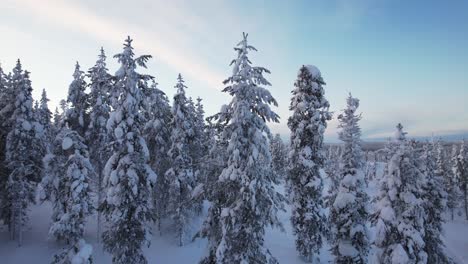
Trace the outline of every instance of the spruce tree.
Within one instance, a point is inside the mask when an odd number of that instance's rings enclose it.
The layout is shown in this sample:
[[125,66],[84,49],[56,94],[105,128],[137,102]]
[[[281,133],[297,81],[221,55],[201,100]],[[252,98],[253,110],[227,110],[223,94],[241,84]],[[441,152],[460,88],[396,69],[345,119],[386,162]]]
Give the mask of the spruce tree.
[[49,235],[59,240],[66,242],[67,245],[62,252],[54,256],[53,263],[71,263],[75,256],[80,255],[80,251],[82,247],[90,248],[83,241],[86,218],[95,210],[91,200],[91,188],[90,183],[91,179],[94,175],[94,169],[89,160],[88,148],[84,143],[84,139],[76,132],[64,126],[54,139],[51,152],[44,159],[46,174],[42,181],[43,192],[41,196],[42,200],[50,200],[53,205],[53,209],[52,224],[49,230]]
[[461,192],[463,199],[463,203],[465,215],[466,220],[468,220],[468,148],[464,140],[463,140],[460,146],[459,154],[457,155],[453,170],[454,171],[455,181],[459,183],[459,188]]
[[87,85],[84,79],[85,76],[83,71],[80,70],[80,66],[78,61],[75,66],[75,70],[73,74],[73,80],[69,87],[67,101],[69,103],[69,107],[66,112],[65,117],[65,122],[68,124],[69,128],[79,133],[80,136],[84,137],[86,129],[88,125],[88,115],[89,101],[88,96],[85,91]]
[[15,95],[14,110],[10,118],[11,129],[7,136],[6,143],[6,156],[5,160],[9,170],[8,182],[6,184],[6,191],[7,198],[6,202],[3,206],[9,208],[7,215],[11,219],[4,219],[9,226],[11,233],[11,238],[17,240],[19,245],[21,245],[23,228],[28,219],[27,214],[27,209],[30,204],[35,202],[34,197],[36,184],[40,181],[42,173],[42,164],[41,160],[44,154],[43,142],[43,129],[41,125],[34,120],[32,106],[32,90],[31,83],[29,79],[29,72],[23,70],[19,59],[13,71],[10,85]]
[[[97,198],[98,205],[102,202],[102,192],[103,171],[105,164],[109,157],[109,150],[108,146],[109,142],[109,135],[106,127],[106,123],[109,118],[110,109],[109,100],[109,93],[113,86],[113,78],[108,72],[106,65],[106,56],[102,47],[96,63],[88,72],[88,75],[90,80],[89,87],[90,87],[89,100],[90,105],[89,118],[89,124],[86,130],[85,138],[89,146],[90,158],[95,169],[97,177],[92,180]],[[97,211],[97,231],[98,241],[101,234],[101,212]]]
[[338,190],[332,202],[330,210],[330,220],[332,227],[332,252],[335,257],[335,263],[366,263],[369,246],[366,227],[367,215],[366,206],[368,201],[368,197],[365,191],[365,182],[363,168],[363,155],[361,147],[361,130],[358,123],[361,119],[361,115],[355,114],[359,105],[359,100],[350,95],[347,99],[347,108],[338,116],[339,124],[339,138],[344,142],[342,158],[343,166],[341,170],[340,181]]
[[39,121],[40,117],[39,119],[39,101],[35,100],[34,99],[33,108],[33,117],[35,121]]
[[6,138],[11,126],[9,120],[11,116],[15,100],[10,83],[11,75],[6,75],[0,64],[0,220],[3,220],[4,223],[8,223],[10,220],[9,212],[10,214],[10,205],[7,193],[7,187],[9,175],[9,171],[5,159]]
[[203,104],[201,103],[202,99],[198,96],[197,101],[194,107],[194,134],[192,142],[192,156],[196,178],[198,182],[203,182],[201,180],[204,176],[202,170],[202,164],[208,150],[207,141],[208,140],[205,129],[206,125],[205,125]]
[[[209,141],[208,136],[206,132],[206,127],[204,117],[204,113],[203,104],[201,103],[202,99],[198,96],[197,101],[194,107],[194,135],[192,139],[191,146],[191,151],[192,161],[194,173],[194,183],[193,187],[196,187],[198,184],[206,182],[206,173],[204,163],[206,162],[209,150],[207,145]],[[201,201],[194,202],[194,207],[195,211],[199,216],[202,212],[203,206],[203,200],[199,200]]]
[[147,88],[147,82],[153,77],[135,72],[137,66],[144,67],[151,56],[145,55],[135,58],[132,45],[132,40],[129,36],[125,41],[123,52],[114,56],[121,65],[115,75],[116,81],[113,91],[116,96],[113,105],[114,109],[111,113],[107,124],[107,128],[112,137],[110,144],[112,151],[104,169],[103,186],[106,194],[100,207],[106,219],[108,229],[103,232],[104,249],[110,253],[114,264],[133,263],[137,264],[148,263],[141,248],[145,245],[149,246],[151,230],[150,224],[154,219],[152,209],[152,191],[157,177],[149,165],[149,151],[141,132],[145,121],[143,113],[144,107],[143,91]]
[[193,212],[193,204],[191,201],[191,194],[194,183],[194,178],[192,160],[190,156],[190,145],[194,132],[193,124],[190,119],[190,107],[185,94],[186,87],[180,73],[175,87],[177,91],[174,97],[172,111],[173,120],[172,121],[171,145],[168,154],[172,162],[170,167],[165,174],[165,177],[169,183],[168,208],[169,214],[173,221],[174,228],[178,239],[179,246],[183,245],[186,239],[187,225]]
[[423,189],[424,193],[423,195],[425,214],[426,215],[425,222],[424,243],[425,241],[425,252],[428,254],[427,263],[452,263],[449,257],[446,255],[444,246],[441,238],[442,234],[442,224],[445,222],[443,217],[444,211],[447,205],[447,194],[444,189],[444,177],[449,177],[444,168],[445,159],[443,159],[442,151],[443,147],[440,140],[435,144],[436,155],[434,158],[434,148],[432,144],[424,144],[421,153],[421,171],[425,177]]
[[451,167],[449,172],[444,180],[444,184],[445,190],[448,194],[447,201],[447,207],[450,213],[452,222],[454,219],[455,211],[459,205],[461,195],[459,183],[458,167],[457,162],[458,164],[458,153],[457,144],[453,144],[452,148],[450,164]]
[[401,125],[398,125],[395,137],[394,153],[387,166],[386,173],[381,180],[379,184],[379,191],[375,203],[376,210],[372,217],[372,221],[376,231],[374,243],[376,250],[371,263],[391,264],[408,263],[427,263],[428,254],[425,250],[424,234],[425,216],[424,204],[425,205],[423,188],[425,185],[425,178],[420,169],[420,164],[416,156],[411,142],[406,140]]
[[159,232],[161,230],[161,219],[167,216],[167,202],[169,198],[169,183],[165,175],[171,163],[168,151],[171,145],[170,143],[172,114],[168,99],[165,93],[157,87],[157,83],[154,81],[147,91],[147,97],[148,101],[146,113],[147,121],[144,127],[144,136],[150,151],[150,165],[156,173],[158,175],[154,192],[154,202],[155,216],[158,223]]
[[44,130],[44,135],[48,142],[53,139],[52,138],[52,126],[51,122],[52,114],[48,107],[48,102],[51,101],[47,98],[47,94],[44,88],[41,95],[40,103],[38,111],[38,122],[43,126]]
[[[5,100],[6,99],[8,99],[8,95],[12,93],[9,93],[10,89],[8,82],[9,78],[8,77],[5,73],[0,63],[0,98],[2,99],[0,102],[0,117],[2,117],[3,118],[1,114],[3,110],[3,108],[10,102]],[[0,124],[0,127],[3,127],[3,124]]]
[[60,100],[59,105],[59,107],[56,107],[56,110],[54,114],[54,125],[55,135],[59,133],[61,129],[65,124],[66,114],[69,108],[68,104],[66,100]]
[[320,262],[318,254],[323,242],[323,237],[326,232],[326,222],[323,213],[323,201],[322,197],[323,181],[319,171],[324,167],[323,136],[327,123],[331,118],[331,114],[328,110],[330,105],[324,96],[325,92],[322,86],[325,84],[320,72],[315,66],[302,66],[299,71],[297,80],[294,84],[295,88],[292,92],[293,96],[291,100],[290,108],[293,112],[287,123],[291,131],[290,148],[288,172],[288,179],[291,190],[292,213],[291,220],[294,233],[296,237],[295,244],[299,255],[307,261],[316,263]]
[[61,115],[58,109],[58,107],[56,107],[53,115],[53,125],[54,129],[61,127],[60,122],[61,124]]
[[232,101],[226,106],[216,116],[217,121],[224,124],[223,138],[227,140],[226,157],[226,165],[210,189],[209,198],[212,204],[200,235],[207,238],[209,244],[208,253],[200,263],[278,263],[265,246],[264,241],[265,230],[268,225],[281,226],[276,212],[281,209],[283,198],[273,187],[275,179],[270,170],[271,156],[266,135],[271,136],[265,121],[278,122],[279,116],[271,110],[270,105],[277,105],[276,101],[265,87],[271,85],[262,74],[270,72],[265,68],[252,66],[248,56],[250,51],[257,50],[247,42],[247,34],[244,33],[242,41],[234,48],[238,55],[232,62],[233,68],[232,75],[224,81],[227,86],[222,90],[233,97]]

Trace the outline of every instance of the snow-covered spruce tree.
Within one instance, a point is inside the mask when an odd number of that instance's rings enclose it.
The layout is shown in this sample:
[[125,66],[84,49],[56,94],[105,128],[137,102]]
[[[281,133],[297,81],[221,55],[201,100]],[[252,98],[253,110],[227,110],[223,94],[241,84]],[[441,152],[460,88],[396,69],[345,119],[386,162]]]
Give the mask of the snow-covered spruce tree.
[[466,220],[468,220],[468,148],[465,141],[463,140],[460,146],[459,154],[457,155],[453,170],[455,178],[455,182],[459,183],[461,194],[463,198],[463,203],[465,214]]
[[208,150],[208,146],[206,145],[208,140],[205,129],[205,125],[203,104],[201,102],[202,100],[199,96],[195,105],[194,114],[194,136],[191,143],[192,147],[192,158],[194,165],[194,169],[196,176],[196,182],[203,182],[204,177],[202,169],[202,164],[204,160]]
[[48,143],[51,139],[52,141],[52,136],[53,132],[51,120],[52,116],[52,114],[48,107],[48,103],[49,99],[48,100],[47,95],[45,89],[43,89],[41,96],[40,103],[38,111],[38,122],[43,126],[44,130],[44,135]]
[[385,162],[389,162],[390,160],[399,148],[400,144],[404,142],[405,142],[407,133],[403,131],[403,127],[401,123],[398,123],[393,137],[389,138],[383,150],[382,149],[383,154],[385,157]]
[[295,244],[299,255],[307,261],[316,263],[320,262],[318,254],[322,244],[323,237],[326,232],[326,221],[323,212],[323,201],[322,194],[323,184],[320,172],[324,165],[323,144],[323,134],[332,114],[328,111],[329,103],[324,96],[325,92],[322,87],[325,83],[318,68],[311,66],[301,66],[299,71],[289,109],[294,112],[287,122],[291,132],[288,173],[288,179],[291,190],[292,213],[291,220],[294,233],[296,237]]
[[[207,143],[209,142],[208,136],[205,129],[205,125],[203,104],[201,103],[202,99],[198,96],[197,101],[194,107],[194,120],[193,124],[194,132],[191,143],[191,155],[193,167],[194,175],[194,187],[201,183],[206,183],[206,167],[203,163],[207,161],[208,147]],[[203,206],[203,199],[198,201],[194,201],[194,207],[195,211],[199,216],[202,212]]]
[[424,234],[425,250],[428,256],[427,263],[438,263],[442,264],[447,263],[452,263],[450,259],[445,252],[445,248],[441,239],[442,233],[442,225],[444,222],[443,216],[447,201],[447,194],[444,189],[444,175],[446,171],[441,169],[446,167],[440,164],[444,162],[442,152],[443,147],[439,139],[435,146],[437,156],[435,158],[432,144],[424,144],[419,152],[421,159],[421,171],[425,177],[423,189],[423,195],[425,214],[425,230]]
[[168,151],[171,145],[170,142],[171,129],[170,125],[172,117],[169,101],[165,93],[157,87],[157,83],[153,81],[152,85],[147,90],[147,109],[145,112],[147,121],[144,127],[144,136],[150,151],[150,165],[156,173],[158,175],[154,192],[154,203],[155,217],[158,223],[158,228],[161,232],[161,219],[167,216],[167,202],[169,198],[169,183],[165,176],[165,173],[168,169],[171,163],[171,161],[168,155]]
[[211,187],[209,196],[212,203],[208,216],[200,233],[202,237],[207,237],[209,242],[208,254],[202,259],[200,263],[278,263],[264,244],[265,229],[268,225],[281,227],[277,214],[278,210],[282,209],[283,196],[275,191],[273,185],[275,178],[270,169],[271,157],[269,146],[266,136],[271,136],[265,121],[278,122],[279,116],[270,109],[270,104],[277,105],[276,101],[265,87],[271,85],[262,74],[270,72],[262,67],[253,67],[248,57],[249,51],[257,51],[254,47],[247,44],[247,34],[244,33],[242,41],[235,48],[238,57],[232,61],[233,68],[232,75],[223,82],[228,85],[222,90],[233,97],[229,105],[223,107],[221,113],[216,115],[217,121],[225,124],[223,136],[228,142],[227,150],[227,164]]
[[78,61],[75,66],[75,70],[73,74],[73,80],[69,87],[67,101],[69,103],[69,107],[66,112],[65,117],[65,122],[68,124],[69,128],[79,133],[83,137],[85,136],[85,132],[89,122],[88,118],[88,114],[89,102],[88,96],[85,91],[87,85],[84,79],[85,76],[83,71],[80,70],[80,66]]
[[358,124],[362,116],[356,113],[360,101],[349,94],[347,101],[347,108],[338,117],[340,130],[338,134],[340,139],[344,142],[342,157],[342,167],[339,186],[338,190],[332,202],[330,210],[330,222],[332,226],[332,252],[335,257],[335,263],[347,264],[356,263],[367,263],[367,256],[369,249],[369,244],[367,235],[366,224],[368,214],[366,210],[366,206],[369,199],[365,191],[365,182],[363,168],[363,155],[361,147],[361,130]]
[[197,130],[197,114],[195,104],[192,98],[193,97],[189,97],[187,101],[187,116],[186,120],[191,128],[192,133],[189,138],[189,155],[192,162],[193,178],[195,183],[199,172],[198,170],[198,166],[197,162],[199,157],[196,155],[200,153],[200,139],[197,138],[198,135],[196,134]]
[[8,223],[10,219],[9,213],[10,211],[7,192],[6,192],[8,180],[9,173],[7,165],[5,161],[5,154],[6,138],[9,131],[9,119],[11,115],[11,111],[14,107],[13,108],[14,100],[14,95],[12,92],[11,86],[9,85],[9,81],[11,76],[6,75],[0,64],[0,222],[2,219],[4,223]]
[[84,139],[75,131],[71,130],[64,126],[54,139],[51,151],[44,159],[44,163],[46,170],[46,174],[41,183],[43,190],[41,197],[42,200],[48,199],[53,203],[53,210],[52,223],[49,231],[49,235],[67,244],[62,253],[57,254],[54,258],[53,263],[74,263],[70,261],[80,252],[83,241],[85,221],[94,209],[91,198],[91,190],[90,181],[94,173],[94,169],[89,160],[88,148],[84,143]]
[[169,157],[172,161],[170,167],[164,175],[169,184],[168,207],[169,216],[173,219],[173,223],[179,246],[183,245],[186,239],[187,225],[193,212],[193,205],[191,199],[191,194],[194,183],[194,177],[191,156],[190,158],[189,148],[194,131],[193,124],[190,119],[190,110],[185,93],[186,86],[181,75],[179,74],[175,88],[177,89],[173,102],[172,113],[173,118],[171,126],[172,130],[171,137],[171,146],[168,152]]
[[420,169],[420,165],[410,142],[399,136],[402,133],[397,133],[396,138],[395,152],[387,165],[386,173],[380,181],[379,191],[375,203],[376,210],[372,216],[372,221],[376,231],[374,243],[376,249],[373,257],[369,263],[389,264],[412,263],[427,263],[427,253],[425,252],[424,233],[425,218],[423,185],[425,186],[425,178]]
[[[0,93],[1,91],[0,97],[0,119],[1,123],[0,124],[3,138],[6,140],[6,136],[10,130],[12,125],[10,117],[11,117],[15,109],[15,105],[16,91],[12,84],[12,79],[13,77],[11,72],[7,76],[0,67]],[[14,70],[13,73],[14,75]]]
[[58,107],[56,107],[53,115],[53,124],[52,122],[54,129],[59,128],[61,127],[60,122],[61,124],[61,115],[58,109]]
[[458,164],[458,153],[457,144],[453,144],[452,148],[450,164],[451,169],[447,176],[444,180],[444,184],[445,190],[448,194],[447,199],[447,208],[450,213],[452,222],[454,219],[455,211],[459,205],[461,195],[459,183],[458,167],[457,162]]
[[273,171],[278,179],[283,179],[285,178],[287,163],[287,150],[285,145],[279,134],[276,134],[272,139],[270,143],[270,147],[272,158],[272,167]]
[[[71,131],[67,128],[63,126],[51,142],[50,151],[43,159],[45,172],[38,189],[40,202],[49,201],[52,203],[52,223],[57,223],[66,212],[68,199],[70,188],[70,180],[67,175],[65,165],[68,159],[68,154],[72,153],[68,145],[70,142],[69,137],[67,140],[66,149],[62,148],[64,136]],[[58,240],[64,240],[67,238],[58,232],[53,233],[49,231],[49,236],[54,236]]]
[[121,65],[115,75],[116,81],[114,88],[114,94],[118,95],[113,105],[115,107],[107,123],[107,128],[113,138],[110,144],[112,148],[111,155],[104,169],[103,185],[105,192],[105,196],[100,207],[107,222],[107,229],[103,233],[103,239],[104,249],[110,253],[114,264],[134,263],[139,264],[147,262],[142,250],[143,245],[149,246],[151,231],[150,223],[154,220],[152,208],[152,191],[157,177],[149,165],[149,151],[141,132],[145,121],[143,113],[144,106],[143,90],[147,88],[147,83],[152,77],[148,75],[136,73],[136,66],[146,67],[146,63],[151,56],[145,55],[135,58],[132,45],[132,40],[129,36],[125,41],[123,52],[114,56]]
[[33,106],[33,116],[35,121],[39,121],[39,101],[35,100],[32,101],[34,101]]
[[[61,129],[65,124],[65,120],[66,114],[68,110],[68,105],[67,101],[62,99],[59,103],[59,107],[56,107],[56,111],[54,113],[53,127],[55,133],[54,136],[58,134],[61,130]],[[60,107],[60,111],[59,109]]]
[[44,155],[42,127],[39,123],[34,120],[32,108],[32,93],[31,83],[29,79],[29,72],[23,71],[20,61],[18,60],[11,79],[11,88],[16,96],[14,106],[14,110],[10,118],[11,129],[7,136],[6,145],[6,162],[10,173],[6,184],[7,204],[2,205],[10,208],[8,215],[11,219],[4,219],[9,226],[11,233],[11,238],[17,240],[20,246],[22,242],[22,234],[23,228],[27,221],[27,209],[30,203],[34,203],[35,186],[40,181],[42,172],[42,164],[41,160]]
[[150,164],[158,175],[164,174],[167,170],[170,163],[167,153],[170,147],[170,138],[171,132],[170,125],[172,118],[171,107],[167,96],[163,91],[158,88],[158,84],[153,81],[150,87],[146,90],[147,98],[147,108],[145,112],[147,120],[144,129],[144,135],[151,153],[150,154]]
[[[11,93],[8,91],[10,91],[10,87],[8,83],[9,78],[8,77],[3,70],[0,63],[0,99],[2,99],[0,102],[0,116],[3,120],[3,115],[2,117],[1,113],[4,107],[8,104],[9,104],[8,98]],[[3,124],[0,124],[0,128],[1,126],[3,129]]]
[[[227,154],[228,141],[223,133],[225,124],[220,122],[213,123],[212,121],[217,118],[215,117],[218,115],[207,117],[207,130],[208,140],[207,145],[210,146],[208,153],[203,162],[203,171],[206,173],[205,182],[199,183],[192,193],[192,196],[195,201],[202,201],[206,199],[210,201],[214,204],[219,205],[224,201],[224,195],[216,190],[219,186],[218,178],[225,167],[227,167],[228,158]],[[208,215],[201,231],[196,234],[196,237],[205,236],[209,242],[209,256],[207,256],[200,262],[205,264],[216,263],[215,254],[222,236],[220,217],[221,213],[221,208],[212,206],[208,212]]]
[[[109,142],[109,135],[106,127],[106,123],[109,118],[110,109],[109,100],[109,92],[112,88],[113,82],[113,78],[108,72],[106,65],[106,56],[102,47],[96,63],[88,72],[88,75],[90,80],[89,87],[90,87],[89,100],[90,105],[89,118],[89,123],[85,135],[86,142],[88,143],[89,147],[90,161],[91,159],[97,177],[91,180],[93,184],[95,192],[97,195],[97,203],[100,204],[102,200],[102,192],[103,171],[105,164],[109,157],[109,150],[108,146]],[[98,209],[97,216],[97,233],[98,241],[101,234],[101,213]]]

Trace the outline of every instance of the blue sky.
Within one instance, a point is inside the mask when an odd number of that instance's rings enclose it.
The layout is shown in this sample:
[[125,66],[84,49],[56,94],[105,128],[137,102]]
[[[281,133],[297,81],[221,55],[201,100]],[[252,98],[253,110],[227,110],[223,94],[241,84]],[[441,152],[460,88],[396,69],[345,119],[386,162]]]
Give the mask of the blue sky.
[[[139,1],[45,0],[1,0],[0,9],[0,61],[4,70],[10,70],[18,57],[22,60],[24,67],[32,72],[34,95],[37,99],[42,88],[46,88],[53,108],[66,95],[76,60],[87,70],[95,63],[100,46],[104,47],[109,57],[121,50],[123,40],[129,35],[133,38],[136,53],[154,55],[147,72],[155,76],[162,89],[172,98],[177,74],[181,72],[187,81],[189,95],[202,97],[208,114],[214,113],[230,98],[219,91],[223,88],[221,82],[232,72],[228,64],[235,55],[232,48],[241,38],[243,31],[248,32],[250,41],[259,51],[250,57],[255,65],[268,67],[272,73],[268,78],[273,85],[270,89],[280,104],[276,110],[282,118],[281,124],[271,124],[272,131],[287,136],[288,130],[286,125],[290,93],[299,67],[303,64],[313,64],[319,67],[326,82],[326,95],[334,112],[338,113],[345,105],[346,95],[350,92],[361,100],[363,138],[369,139],[383,138],[392,134],[395,123],[402,122],[411,136],[468,134],[468,1],[339,0],[335,1],[218,1],[214,0],[184,1],[143,0]],[[326,133],[327,140],[335,142],[337,121],[333,119]],[[114,59],[109,58],[109,68],[114,72],[117,66]]]

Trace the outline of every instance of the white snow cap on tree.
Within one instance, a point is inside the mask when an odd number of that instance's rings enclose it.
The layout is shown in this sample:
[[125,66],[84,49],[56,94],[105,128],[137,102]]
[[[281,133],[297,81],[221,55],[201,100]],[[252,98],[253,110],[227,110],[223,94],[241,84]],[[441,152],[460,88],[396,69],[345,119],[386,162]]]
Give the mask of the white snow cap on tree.
[[401,123],[398,123],[396,127],[398,129],[395,131],[394,140],[397,141],[404,141],[406,138],[406,134],[408,133],[403,131],[403,127]]
[[313,79],[317,79],[317,78],[321,77],[321,73],[319,69],[314,65],[307,65],[305,66]]

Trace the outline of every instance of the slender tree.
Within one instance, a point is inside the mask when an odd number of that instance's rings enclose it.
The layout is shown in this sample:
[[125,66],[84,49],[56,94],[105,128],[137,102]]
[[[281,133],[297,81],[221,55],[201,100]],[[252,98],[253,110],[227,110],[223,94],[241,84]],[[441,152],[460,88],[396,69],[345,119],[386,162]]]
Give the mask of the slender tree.
[[441,238],[442,234],[442,225],[444,222],[443,214],[447,204],[447,194],[444,189],[444,177],[449,177],[444,169],[445,167],[442,153],[443,147],[441,142],[439,139],[435,145],[436,156],[434,156],[434,146],[431,144],[424,144],[422,150],[419,154],[421,158],[421,171],[425,177],[425,186],[423,186],[423,193],[424,207],[426,216],[425,221],[425,230],[424,234],[425,252],[428,254],[427,263],[438,263],[445,264],[452,263],[451,259],[446,254],[444,245]]
[[332,252],[335,257],[335,263],[349,264],[354,263],[367,263],[367,257],[369,249],[369,244],[367,235],[366,224],[368,215],[366,210],[366,206],[369,199],[365,191],[365,182],[363,168],[363,155],[361,147],[361,130],[358,124],[362,116],[356,113],[360,101],[350,95],[347,99],[347,108],[338,116],[339,124],[339,138],[344,142],[342,160],[343,164],[338,191],[333,200],[330,210],[330,221],[332,225]]
[[47,94],[45,89],[43,89],[41,96],[39,108],[39,116],[38,114],[39,119],[38,122],[43,126],[44,130],[45,137],[49,140],[51,139],[51,134],[52,130],[51,125],[52,112],[49,110],[48,106],[48,102],[51,101],[47,98]]
[[11,127],[10,123],[10,119],[14,105],[15,100],[13,92],[10,83],[11,75],[6,75],[0,64],[0,220],[3,220],[4,223],[9,223],[10,219],[10,214],[11,210],[9,200],[7,192],[8,179],[10,173],[8,169],[7,162],[5,161],[6,143],[6,139]]
[[[103,171],[105,164],[109,157],[109,150],[108,146],[110,141],[106,126],[106,123],[109,118],[110,108],[109,97],[109,93],[113,87],[113,78],[108,72],[106,64],[106,56],[103,48],[102,47],[96,63],[88,72],[88,76],[90,80],[89,88],[90,86],[89,101],[90,105],[89,118],[89,124],[86,130],[85,138],[89,146],[90,157],[96,172],[97,177],[92,180],[97,198],[98,205],[102,202],[102,192]],[[97,233],[98,241],[101,234],[101,213],[98,209],[97,216]]]
[[297,80],[294,84],[295,88],[292,92],[293,96],[291,100],[290,108],[293,112],[287,123],[291,131],[288,177],[291,190],[292,213],[291,220],[294,233],[296,237],[295,244],[300,256],[307,261],[316,263],[320,262],[318,254],[323,242],[323,236],[326,232],[326,222],[323,213],[323,203],[322,194],[323,184],[320,172],[324,165],[323,144],[323,134],[332,114],[328,111],[329,104],[324,95],[323,85],[325,84],[320,72],[315,66],[302,66],[299,71]]
[[202,182],[204,177],[202,170],[202,164],[208,150],[207,141],[208,139],[205,130],[205,124],[204,115],[205,113],[203,108],[202,99],[198,96],[197,102],[194,106],[194,116],[193,114],[194,122],[194,135],[192,141],[192,156],[196,178],[197,182]]
[[461,195],[459,183],[458,167],[457,162],[458,164],[458,152],[457,145],[455,143],[452,147],[450,167],[451,166],[450,171],[444,181],[445,192],[446,191],[448,195],[447,200],[447,208],[450,213],[452,222],[454,219],[455,211],[459,205]]
[[266,135],[271,136],[265,121],[278,122],[279,116],[270,109],[270,104],[277,105],[276,101],[265,87],[271,85],[262,74],[270,72],[262,67],[253,67],[248,57],[249,51],[257,50],[247,42],[247,34],[244,33],[242,41],[235,48],[238,57],[232,61],[233,69],[232,76],[223,82],[228,85],[222,90],[233,97],[229,105],[223,107],[220,113],[215,117],[219,122],[224,124],[223,138],[227,140],[226,166],[210,188],[209,198],[212,204],[200,235],[207,238],[209,242],[208,254],[202,259],[201,263],[278,263],[264,244],[265,229],[268,225],[281,226],[276,212],[282,208],[283,197],[275,191],[273,185],[275,178],[270,169],[271,156]]
[[116,74],[116,83],[112,93],[118,96],[114,98],[113,105],[114,109],[111,113],[106,127],[112,136],[110,144],[112,148],[111,155],[104,169],[103,186],[106,194],[100,207],[106,219],[108,229],[103,232],[104,249],[110,253],[114,264],[127,263],[143,264],[147,262],[142,250],[143,245],[149,246],[151,233],[150,222],[154,220],[152,204],[152,191],[157,177],[149,165],[149,151],[141,132],[145,121],[143,113],[145,108],[143,96],[143,92],[147,87],[147,82],[153,77],[135,72],[137,66],[146,67],[146,63],[151,56],[145,55],[135,58],[132,45],[132,40],[129,36],[125,41],[123,52],[114,56],[121,65]]
[[174,101],[172,109],[172,114],[173,118],[172,122],[171,145],[168,154],[172,161],[170,168],[166,172],[165,176],[169,184],[169,193],[168,208],[169,214],[173,221],[174,226],[178,239],[179,246],[183,245],[186,239],[187,225],[193,212],[193,204],[191,201],[191,194],[194,183],[194,178],[192,160],[189,153],[191,140],[194,132],[193,124],[190,119],[190,108],[185,93],[186,86],[180,73],[175,87],[177,91],[174,97]]
[[17,240],[20,246],[22,243],[22,236],[23,228],[28,219],[27,214],[27,209],[30,204],[35,202],[34,197],[36,184],[40,181],[42,172],[42,164],[41,160],[44,154],[42,127],[39,123],[34,120],[32,108],[32,90],[31,83],[29,79],[29,72],[23,71],[20,61],[18,60],[11,79],[11,89],[13,89],[15,95],[15,107],[10,119],[11,129],[7,136],[6,145],[6,162],[10,173],[8,179],[6,186],[7,202],[4,206],[9,207],[9,213],[6,214],[11,218],[5,222],[9,225],[11,233],[11,238]]
[[456,181],[459,183],[459,189],[461,190],[463,199],[463,203],[465,214],[466,220],[468,220],[468,150],[465,141],[461,142],[459,153],[456,159],[453,169]]
[[88,150],[83,138],[76,132],[64,126],[55,139],[51,153],[44,158],[44,162],[47,172],[41,183],[44,191],[41,197],[43,199],[48,199],[52,201],[54,210],[52,224],[49,230],[49,235],[54,237],[59,240],[65,241],[67,245],[62,252],[54,256],[54,263],[71,263],[75,256],[79,255],[82,247],[87,247],[83,239],[84,235],[84,229],[86,218],[91,214],[94,209],[91,199],[90,188],[91,190],[90,181],[94,173],[94,169],[89,160]]
[[376,211],[372,216],[372,221],[376,231],[374,244],[377,248],[371,263],[393,264],[402,263],[427,263],[428,254],[425,250],[424,234],[425,216],[423,190],[425,183],[425,178],[420,169],[420,165],[415,153],[412,142],[407,141],[405,137],[401,137],[404,133],[401,125],[397,126],[395,151],[387,166],[386,173],[380,182],[379,193],[375,202]]
[[154,192],[154,201],[155,217],[158,223],[158,228],[161,233],[161,220],[167,216],[167,202],[169,199],[169,184],[168,180],[165,176],[165,172],[169,169],[171,162],[168,152],[170,148],[171,144],[170,138],[171,134],[171,126],[172,114],[168,99],[165,93],[157,87],[157,83],[154,81],[147,91],[148,102],[146,111],[147,121],[144,127],[144,136],[150,151],[150,165],[156,173],[158,175]]

